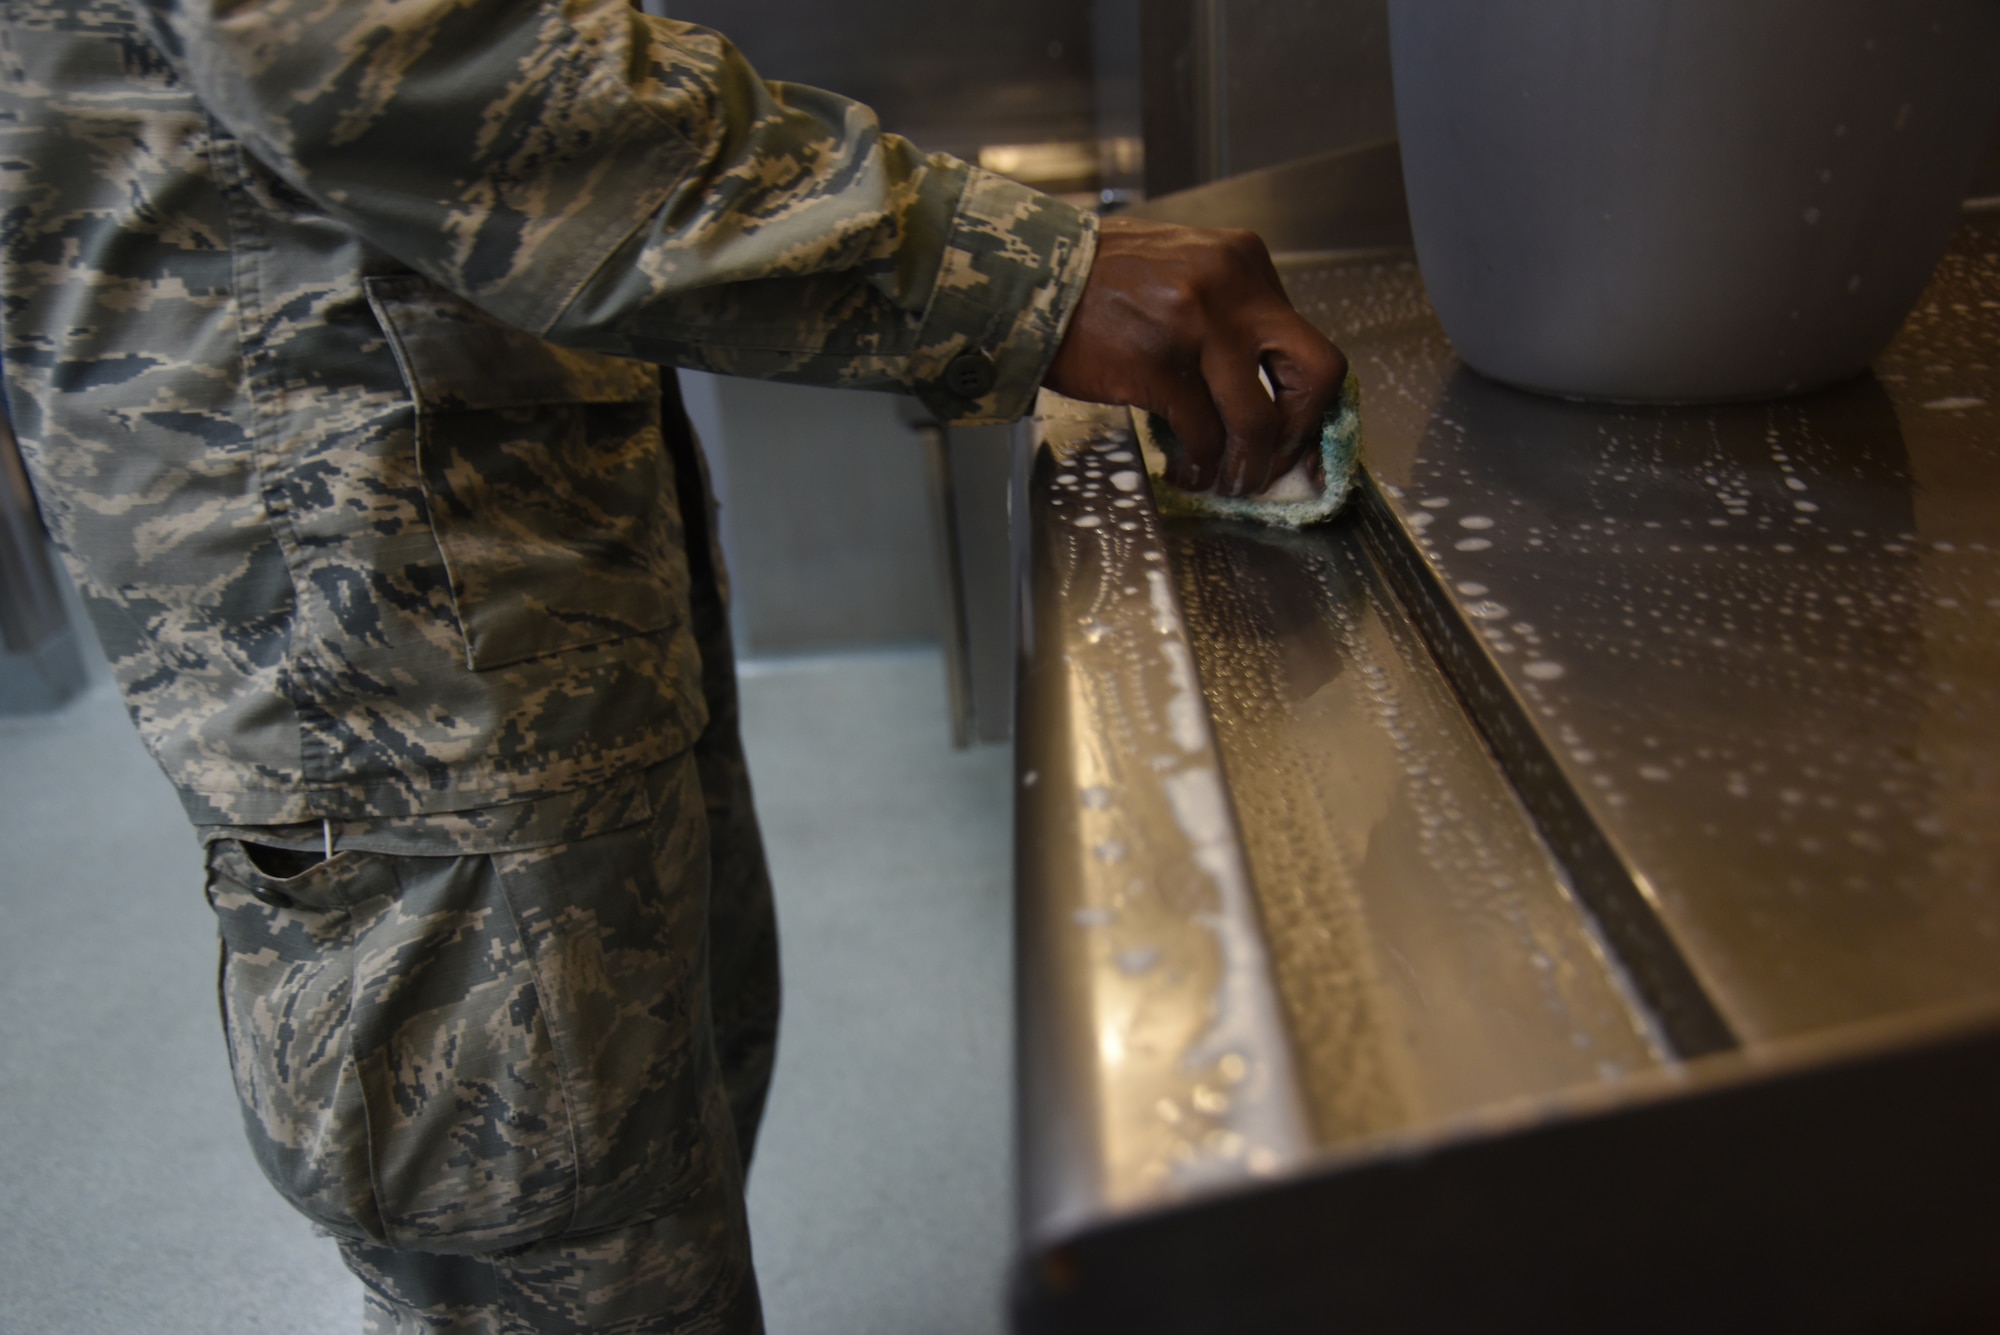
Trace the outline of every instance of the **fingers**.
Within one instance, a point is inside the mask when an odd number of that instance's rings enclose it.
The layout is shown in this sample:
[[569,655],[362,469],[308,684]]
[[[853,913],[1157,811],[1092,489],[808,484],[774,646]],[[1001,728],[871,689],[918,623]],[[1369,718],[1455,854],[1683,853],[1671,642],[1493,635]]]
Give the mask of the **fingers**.
[[1258,494],[1292,469],[1319,440],[1323,419],[1337,398],[1346,369],[1345,358],[1317,330],[1285,306],[1269,324],[1276,329],[1263,335],[1219,322],[1189,355],[1199,364],[1199,375],[1176,375],[1172,393],[1159,409],[1186,449],[1169,479],[1186,489],[1235,496]]
[[[1188,489],[1253,495],[1284,474],[1318,437],[1320,421],[1338,393],[1346,363],[1334,346],[1292,309],[1268,251],[1254,234],[1114,220],[1105,221],[1091,274],[1043,382],[1054,390],[1087,401],[1135,404],[1163,415],[1186,449],[1172,468],[1172,481]],[[1257,379],[1260,365],[1270,373],[1271,391]]]
[[[1218,490],[1230,495],[1257,494],[1290,471],[1319,437],[1324,413],[1336,400],[1346,361],[1324,336],[1292,308],[1267,247],[1253,232],[1222,233],[1225,249],[1238,273],[1236,303],[1211,328],[1209,346],[1204,348],[1204,371],[1228,432]],[[1268,374],[1268,385],[1256,379],[1260,368]]]
[[1205,492],[1215,484],[1225,453],[1226,430],[1204,385],[1194,382],[1172,397],[1161,412],[1184,449],[1179,458],[1168,462],[1167,477],[1174,485],[1191,492]]
[[1285,459],[1272,475],[1275,479],[1291,469],[1301,452],[1317,444],[1325,416],[1334,407],[1347,372],[1347,360],[1335,346],[1300,317],[1287,310],[1288,319],[1266,345],[1262,360],[1275,385]]
[[1230,496],[1255,494],[1281,474],[1273,471],[1283,450],[1284,416],[1258,376],[1259,361],[1254,349],[1246,349],[1231,340],[1212,343],[1203,352],[1203,374],[1224,432],[1216,490]]

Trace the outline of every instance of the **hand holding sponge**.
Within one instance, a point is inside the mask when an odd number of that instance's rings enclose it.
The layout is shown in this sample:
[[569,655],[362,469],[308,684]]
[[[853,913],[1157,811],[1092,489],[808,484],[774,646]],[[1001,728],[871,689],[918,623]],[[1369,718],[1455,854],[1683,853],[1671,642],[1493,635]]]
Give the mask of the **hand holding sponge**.
[[1308,450],[1290,472],[1253,497],[1229,497],[1207,492],[1186,492],[1165,479],[1165,472],[1184,450],[1162,417],[1136,408],[1131,413],[1152,480],[1156,504],[1163,515],[1203,516],[1251,520],[1296,529],[1326,520],[1339,510],[1353,487],[1361,441],[1358,382],[1351,371],[1344,380],[1336,405],[1324,418],[1317,451]]

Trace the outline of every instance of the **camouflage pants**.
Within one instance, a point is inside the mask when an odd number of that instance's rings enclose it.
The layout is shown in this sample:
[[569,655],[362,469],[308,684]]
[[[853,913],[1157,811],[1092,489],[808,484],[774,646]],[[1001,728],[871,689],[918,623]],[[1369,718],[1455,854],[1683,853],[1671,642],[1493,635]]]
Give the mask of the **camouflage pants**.
[[491,823],[476,838],[501,850],[433,855],[371,850],[438,834],[443,821],[341,832],[342,849],[327,861],[297,850],[299,830],[212,832],[208,894],[223,931],[222,997],[233,1070],[259,1164],[285,1197],[336,1238],[368,1290],[369,1330],[497,1332],[753,1331],[761,1329],[741,1191],[771,1069],[778,1003],[774,920],[743,769],[733,753],[686,756],[657,767],[618,800],[569,805],[567,823],[616,827],[537,846],[533,820]]

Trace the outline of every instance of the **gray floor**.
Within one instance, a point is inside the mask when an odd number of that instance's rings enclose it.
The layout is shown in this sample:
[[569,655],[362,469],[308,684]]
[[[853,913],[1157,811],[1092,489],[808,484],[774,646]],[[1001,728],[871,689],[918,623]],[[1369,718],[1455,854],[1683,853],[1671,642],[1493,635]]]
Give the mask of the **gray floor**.
[[[1009,1235],[1009,782],[1005,750],[949,750],[937,657],[915,652],[756,665],[745,672],[746,730],[783,914],[789,1007],[773,1101],[750,1192],[769,1327],[780,1335],[980,1335],[1001,1330],[998,1293]],[[0,1332],[345,1333],[358,1328],[358,1294],[330,1250],[266,1188],[244,1150],[215,1019],[213,926],[200,899],[194,849],[176,802],[104,686],[55,717],[0,722],[0,1129]]]

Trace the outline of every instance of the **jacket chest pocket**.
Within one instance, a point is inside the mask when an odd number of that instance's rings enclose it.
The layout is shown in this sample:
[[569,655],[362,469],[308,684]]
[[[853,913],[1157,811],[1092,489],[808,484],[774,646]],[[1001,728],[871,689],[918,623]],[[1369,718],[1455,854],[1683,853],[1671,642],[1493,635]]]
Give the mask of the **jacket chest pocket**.
[[672,580],[679,540],[678,510],[661,431],[659,373],[647,365],[559,348],[504,324],[414,274],[366,280],[367,297],[391,344],[415,406],[417,465],[471,669],[484,670],[563,650],[665,630],[678,620]]

